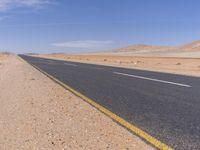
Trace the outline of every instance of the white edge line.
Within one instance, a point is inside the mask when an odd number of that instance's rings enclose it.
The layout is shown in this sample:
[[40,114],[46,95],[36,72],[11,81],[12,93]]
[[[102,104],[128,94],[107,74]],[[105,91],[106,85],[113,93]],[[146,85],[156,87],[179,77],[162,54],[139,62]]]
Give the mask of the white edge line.
[[65,65],[77,67],[79,65],[68,63],[64,63]]
[[192,87],[192,86],[184,84],[173,82],[162,80],[156,79],[145,77],[134,75],[124,73],[116,72],[112,72],[115,74],[126,76],[137,78],[142,79],[148,80],[152,81],[159,82],[163,83],[176,85],[184,87]]
[[81,66],[84,68],[90,69],[103,70],[105,68],[97,67],[85,66]]

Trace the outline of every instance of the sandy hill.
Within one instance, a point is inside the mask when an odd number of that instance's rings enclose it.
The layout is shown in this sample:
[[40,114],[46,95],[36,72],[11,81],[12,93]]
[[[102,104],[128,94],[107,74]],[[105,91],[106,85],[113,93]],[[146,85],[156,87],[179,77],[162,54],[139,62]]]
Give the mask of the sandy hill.
[[191,43],[181,46],[180,49],[192,51],[200,51],[200,40],[196,41],[195,41]]
[[120,48],[113,51],[116,52],[148,52],[161,51],[165,51],[174,49],[174,47],[164,46],[160,46],[148,45],[142,44],[139,44],[135,45],[131,45],[127,47],[123,48]]
[[131,45],[127,47],[123,48],[116,49],[111,52],[115,52],[120,53],[124,52],[127,53],[125,52],[134,53],[144,53],[161,52],[174,52],[179,51],[177,52],[185,51],[183,52],[188,51],[199,51],[200,53],[200,39],[199,41],[195,41],[191,43],[184,45],[175,47],[169,46],[159,46],[149,45],[141,44]]

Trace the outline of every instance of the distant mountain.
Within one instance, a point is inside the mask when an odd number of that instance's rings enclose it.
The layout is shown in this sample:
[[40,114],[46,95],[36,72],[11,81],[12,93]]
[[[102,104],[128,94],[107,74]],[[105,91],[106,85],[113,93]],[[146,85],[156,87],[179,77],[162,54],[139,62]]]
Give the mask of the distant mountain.
[[123,48],[115,49],[114,52],[140,52],[138,53],[143,52],[153,52],[162,51],[166,51],[175,49],[175,47],[163,46],[146,45],[144,44],[138,44],[136,45],[131,45],[127,47]]
[[170,46],[161,46],[149,45],[141,44],[131,45],[127,47],[123,48],[115,49],[111,51],[113,52],[120,53],[124,52],[127,53],[131,52],[129,53],[144,53],[161,52],[171,52],[180,51],[178,52],[183,51],[200,51],[200,40],[198,41],[197,41],[181,46],[174,47]]
[[200,40],[196,41],[195,41],[191,43],[181,46],[180,48],[184,50],[196,51],[200,51]]

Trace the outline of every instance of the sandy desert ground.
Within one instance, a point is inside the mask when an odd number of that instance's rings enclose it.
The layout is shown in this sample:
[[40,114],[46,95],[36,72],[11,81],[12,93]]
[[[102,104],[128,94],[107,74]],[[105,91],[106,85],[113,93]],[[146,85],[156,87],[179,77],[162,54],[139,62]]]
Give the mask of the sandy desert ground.
[[0,103],[1,107],[0,112],[0,149],[3,150],[11,149],[15,150],[19,149],[36,150],[46,149],[50,150],[61,149],[92,149],[132,149],[137,150],[153,149],[151,147],[119,125],[114,122],[109,118],[82,100],[52,81],[44,75],[27,64],[14,55],[0,55]]
[[105,54],[93,54],[77,55],[57,54],[35,55],[37,56],[45,58],[49,58],[56,59],[72,61],[88,63],[95,64],[99,64],[104,65],[121,67],[138,69],[155,71],[162,72],[172,73],[186,75],[196,76],[200,76],[200,58],[196,58],[176,57],[167,57],[147,56],[127,56],[121,55],[123,56],[117,55],[108,54],[110,55],[103,53]]

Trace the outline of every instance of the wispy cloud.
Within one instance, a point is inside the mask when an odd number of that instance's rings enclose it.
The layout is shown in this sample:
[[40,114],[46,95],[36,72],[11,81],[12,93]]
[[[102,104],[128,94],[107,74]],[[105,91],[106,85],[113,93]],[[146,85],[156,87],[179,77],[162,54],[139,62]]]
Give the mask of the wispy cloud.
[[52,0],[0,0],[0,11],[5,11],[9,10],[13,8],[24,7],[31,7],[38,8],[43,6],[43,5],[51,3]]
[[90,40],[82,40],[78,41],[71,41],[59,43],[55,43],[51,45],[54,46],[59,47],[72,48],[100,48],[114,43],[113,41],[109,40],[104,41]]

